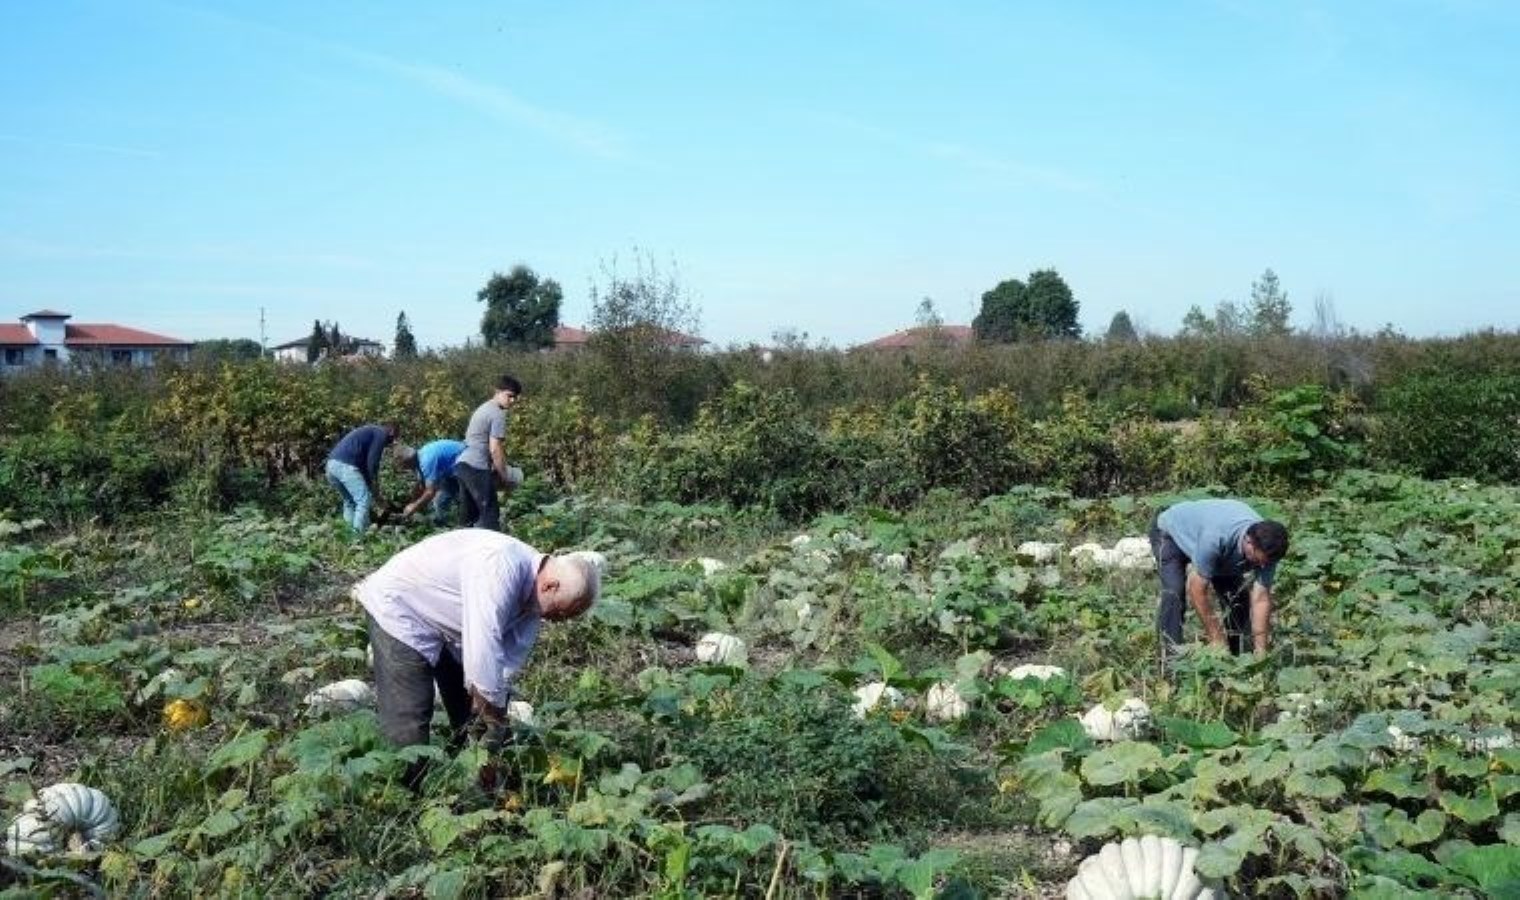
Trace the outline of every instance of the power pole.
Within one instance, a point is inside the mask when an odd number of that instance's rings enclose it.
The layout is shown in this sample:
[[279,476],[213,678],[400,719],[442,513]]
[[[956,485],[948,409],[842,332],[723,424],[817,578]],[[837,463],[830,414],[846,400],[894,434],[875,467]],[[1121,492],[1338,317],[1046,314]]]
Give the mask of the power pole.
[[261,356],[267,355],[267,335],[265,325],[265,309],[261,305],[260,310],[260,334]]

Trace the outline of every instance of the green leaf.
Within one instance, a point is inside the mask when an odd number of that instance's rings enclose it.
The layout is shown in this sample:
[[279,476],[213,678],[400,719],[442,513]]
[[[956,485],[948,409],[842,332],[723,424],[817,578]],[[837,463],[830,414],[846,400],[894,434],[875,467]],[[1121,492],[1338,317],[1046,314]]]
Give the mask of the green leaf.
[[1124,830],[1132,823],[1133,819],[1126,811],[1138,805],[1134,799],[1118,797],[1104,797],[1084,801],[1078,804],[1062,826],[1066,832],[1079,839],[1102,837]]
[[1254,841],[1236,833],[1221,841],[1211,841],[1203,845],[1195,861],[1195,870],[1200,876],[1210,879],[1224,879],[1233,876],[1240,868],[1248,855],[1252,852]]
[[1286,793],[1291,796],[1306,796],[1321,800],[1332,800],[1342,797],[1345,793],[1345,787],[1339,779],[1333,776],[1315,776],[1296,771],[1289,775],[1284,785]]
[[215,750],[207,760],[204,770],[208,776],[225,769],[238,769],[260,757],[268,749],[270,732],[266,729],[259,729],[241,734]]
[[1183,718],[1157,717],[1156,721],[1168,740],[1196,749],[1215,749],[1229,747],[1237,742],[1239,735],[1222,722],[1214,722],[1202,723]]
[[1123,741],[1085,757],[1081,765],[1081,774],[1088,783],[1099,786],[1108,786],[1138,782],[1143,775],[1160,767],[1162,759],[1161,751],[1150,743],[1134,741]]
[[136,856],[149,859],[157,858],[179,842],[181,838],[181,833],[177,828],[165,833],[141,840],[133,846],[132,851]]
[[1464,796],[1450,791],[1442,793],[1439,802],[1442,809],[1469,825],[1476,825],[1498,817],[1500,811],[1493,794],[1485,791],[1473,797]]
[[209,838],[219,838],[231,833],[241,826],[242,821],[235,813],[229,810],[223,809],[215,812],[201,823],[196,830],[200,834]]
[[1505,845],[1490,845],[1476,847],[1456,853],[1446,862],[1449,868],[1473,880],[1489,897],[1520,897],[1520,849]]
[[1498,830],[1499,837],[1507,843],[1513,846],[1520,846],[1520,815],[1512,813],[1506,814],[1501,825]]
[[1071,718],[1066,718],[1047,726],[1036,733],[1030,740],[1024,750],[1027,755],[1035,755],[1054,749],[1083,751],[1093,747],[1093,741],[1087,735],[1080,722]]
[[1417,799],[1425,797],[1429,790],[1424,781],[1416,778],[1414,766],[1407,764],[1402,764],[1391,768],[1374,770],[1363,784],[1363,791],[1371,793],[1382,793],[1401,799]]

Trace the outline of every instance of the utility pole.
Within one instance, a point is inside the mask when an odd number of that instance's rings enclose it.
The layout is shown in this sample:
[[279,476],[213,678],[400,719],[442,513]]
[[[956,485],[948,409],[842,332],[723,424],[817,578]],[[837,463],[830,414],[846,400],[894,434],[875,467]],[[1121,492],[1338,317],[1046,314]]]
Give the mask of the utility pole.
[[267,335],[265,325],[265,309],[261,305],[260,310],[260,335],[261,357],[267,355]]

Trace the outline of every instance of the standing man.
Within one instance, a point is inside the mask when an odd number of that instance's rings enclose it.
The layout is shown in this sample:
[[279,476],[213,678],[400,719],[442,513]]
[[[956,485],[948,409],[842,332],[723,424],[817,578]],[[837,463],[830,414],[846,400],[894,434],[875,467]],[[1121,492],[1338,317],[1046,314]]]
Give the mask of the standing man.
[[386,737],[400,747],[428,743],[435,684],[454,730],[453,744],[462,745],[465,725],[476,715],[498,733],[505,725],[512,682],[521,671],[534,644],[542,621],[558,622],[579,616],[593,604],[600,590],[600,573],[590,561],[574,555],[547,556],[513,537],[481,529],[460,529],[431,536],[401,551],[356,586],[355,595],[366,610],[381,728]]
[[510,375],[503,375],[497,380],[494,394],[476,409],[469,420],[464,439],[465,448],[459,455],[455,469],[461,490],[461,522],[462,526],[500,530],[500,511],[497,493],[498,486],[509,486],[511,481],[504,450],[508,410],[521,394],[522,387],[519,381]]
[[[1157,622],[1164,666],[1182,642],[1184,595],[1198,615],[1210,645],[1228,646],[1233,654],[1241,653],[1248,634],[1255,654],[1264,655],[1270,640],[1273,583],[1276,567],[1288,550],[1288,534],[1284,524],[1263,518],[1241,500],[1209,499],[1178,503],[1160,512],[1151,523],[1149,537],[1162,588]],[[1223,627],[1208,594],[1211,584],[1225,605],[1226,617]],[[1245,576],[1254,575],[1247,594]]]
[[[408,517],[421,510],[424,505],[431,503],[432,519],[435,525],[445,525],[449,511],[458,497],[459,485],[454,472],[456,461],[465,447],[464,442],[450,439],[439,439],[425,444],[416,451],[410,467],[420,480],[420,491],[404,508],[401,515]],[[395,455],[398,461],[405,463],[404,454],[398,451]]]
[[400,429],[393,423],[364,425],[350,431],[341,438],[331,451],[325,465],[325,473],[330,483],[342,498],[342,517],[355,534],[363,534],[369,525],[371,508],[379,496],[379,471],[381,458],[385,448],[395,441]]

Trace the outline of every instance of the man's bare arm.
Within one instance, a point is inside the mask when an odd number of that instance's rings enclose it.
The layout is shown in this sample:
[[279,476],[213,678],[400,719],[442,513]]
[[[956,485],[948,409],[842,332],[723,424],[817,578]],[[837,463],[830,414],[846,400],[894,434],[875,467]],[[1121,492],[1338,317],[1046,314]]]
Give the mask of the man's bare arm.
[[1253,647],[1257,655],[1265,654],[1270,642],[1271,620],[1273,601],[1271,588],[1258,584],[1252,587],[1250,599],[1250,614],[1252,633]]
[[1188,575],[1187,592],[1189,599],[1203,626],[1209,643],[1215,646],[1225,646],[1226,638],[1222,625],[1209,596],[1210,582],[1195,571],[1190,571]]

